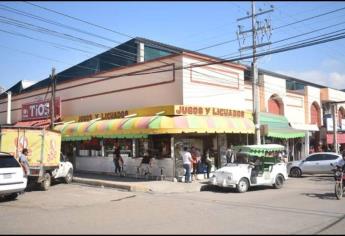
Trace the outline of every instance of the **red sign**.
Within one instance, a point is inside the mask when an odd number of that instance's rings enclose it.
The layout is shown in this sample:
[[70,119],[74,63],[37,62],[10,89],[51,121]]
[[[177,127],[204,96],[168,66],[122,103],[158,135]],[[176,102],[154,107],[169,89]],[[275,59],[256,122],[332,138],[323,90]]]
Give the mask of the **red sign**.
[[[39,101],[31,103],[23,104],[22,107],[22,119],[23,121],[27,120],[31,120],[42,119],[50,118],[51,113],[50,109],[50,105],[51,101],[50,100],[47,100],[43,101]],[[59,97],[58,96],[55,100],[55,107],[54,114],[55,112],[55,117],[60,116],[61,116],[61,101]]]

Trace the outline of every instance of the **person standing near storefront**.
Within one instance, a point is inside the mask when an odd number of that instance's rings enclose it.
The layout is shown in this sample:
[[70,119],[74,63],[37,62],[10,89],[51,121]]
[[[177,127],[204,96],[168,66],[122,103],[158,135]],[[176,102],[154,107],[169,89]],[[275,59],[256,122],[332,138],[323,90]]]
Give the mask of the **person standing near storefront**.
[[191,183],[191,169],[192,157],[190,152],[189,152],[187,147],[184,147],[183,150],[182,154],[183,162],[183,167],[185,170],[185,183]]
[[230,145],[228,149],[226,151],[226,158],[227,164],[230,163],[234,162],[233,161],[233,154],[232,145]]
[[113,161],[115,166],[115,174],[117,174],[117,171],[120,175],[121,173],[123,164],[123,160],[120,153],[120,148],[117,146],[115,146]]
[[212,161],[210,157],[210,154],[209,150],[207,150],[204,156],[204,163],[207,167],[207,179],[209,179],[210,172],[212,167]]
[[30,170],[28,161],[27,157],[28,153],[28,149],[27,148],[23,148],[21,155],[19,157],[19,161],[22,166],[22,167],[24,171],[24,173],[26,177],[30,175]]

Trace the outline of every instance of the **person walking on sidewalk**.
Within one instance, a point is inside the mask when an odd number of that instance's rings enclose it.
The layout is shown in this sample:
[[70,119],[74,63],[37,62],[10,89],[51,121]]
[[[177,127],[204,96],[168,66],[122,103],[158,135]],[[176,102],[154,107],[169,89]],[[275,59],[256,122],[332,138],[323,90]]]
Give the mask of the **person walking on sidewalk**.
[[182,155],[183,161],[183,167],[185,170],[186,171],[185,176],[185,183],[191,183],[191,169],[192,157],[190,152],[189,152],[187,147],[184,147]]

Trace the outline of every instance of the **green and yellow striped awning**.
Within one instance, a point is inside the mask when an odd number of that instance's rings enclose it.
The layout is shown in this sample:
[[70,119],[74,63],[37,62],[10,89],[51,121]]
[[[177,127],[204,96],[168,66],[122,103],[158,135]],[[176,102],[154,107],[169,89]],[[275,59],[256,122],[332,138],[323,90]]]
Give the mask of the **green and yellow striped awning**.
[[284,116],[261,112],[260,114],[259,112],[260,125],[267,125],[268,127],[268,132],[265,136],[284,139],[305,137],[305,131],[293,129],[289,124],[289,123],[286,117]]
[[68,124],[55,126],[55,130],[61,131],[63,140],[79,140],[88,139],[92,137],[127,138],[145,137],[151,134],[168,134],[191,133],[254,133],[254,123],[248,118],[212,116],[194,116],[177,116],[173,117],[163,116],[158,116],[136,117],[117,119],[93,121]]

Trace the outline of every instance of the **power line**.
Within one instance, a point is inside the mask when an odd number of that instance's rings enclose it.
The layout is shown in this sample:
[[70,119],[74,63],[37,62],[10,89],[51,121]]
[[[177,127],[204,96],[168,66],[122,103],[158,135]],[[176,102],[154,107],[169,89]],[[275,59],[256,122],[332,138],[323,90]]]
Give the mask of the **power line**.
[[[17,20],[6,17],[0,16],[0,18],[6,19],[4,20],[0,19],[0,23],[3,23],[11,25],[18,27],[27,29],[41,33],[55,36],[61,38],[84,43],[89,45],[94,46],[105,49],[110,49],[119,50],[116,48],[112,48],[106,45],[78,37],[69,34],[63,33],[45,28],[46,27],[41,27],[33,24],[27,23]],[[135,60],[136,58],[135,59],[125,55],[117,54],[120,57],[125,58],[123,59]]]
[[79,32],[85,34],[102,39],[108,41],[120,44],[123,42],[121,42],[104,37],[97,34],[79,29],[68,25],[64,24],[45,18],[26,12],[1,4],[0,5],[0,10],[4,10],[10,12],[33,19],[39,20],[53,25],[65,28]]
[[[279,53],[296,49],[312,46],[337,40],[339,40],[345,38],[345,33],[342,34],[335,36],[337,37],[330,38],[331,36],[327,37],[323,39],[315,40],[310,41],[312,42],[307,42],[293,45],[288,47],[275,49],[276,50],[272,50],[265,52],[260,52],[255,56],[259,57],[267,55]],[[188,69],[196,67],[200,67],[210,65],[223,64],[229,62],[239,61],[240,60],[252,58],[252,54],[247,56],[237,57],[229,59],[221,60],[216,62],[212,62],[201,64],[189,66],[180,67],[173,69],[175,70]],[[137,75],[152,74],[173,71],[170,69],[167,70],[162,70],[151,72],[138,73],[132,72],[125,75]],[[110,76],[106,78],[113,78],[122,76],[123,75],[118,75],[116,76]],[[96,78],[98,77],[93,77]]]
[[[52,10],[53,12],[64,16],[65,16],[72,18],[69,16],[65,14]],[[73,16],[72,19],[81,21],[85,23],[90,23],[83,20],[81,20],[75,17],[74,18]],[[149,43],[145,43],[148,45],[158,46],[161,47],[161,45],[157,45]],[[105,27],[97,25],[97,27],[101,27],[102,29],[106,29]],[[29,3],[30,2],[26,2],[28,3],[35,6],[39,7],[38,5]],[[51,9],[45,8],[42,9],[49,10]],[[164,64],[166,64],[166,63],[159,60],[161,62]],[[107,29],[109,30],[113,32],[113,30]],[[94,23],[93,25],[95,26]],[[118,33],[117,30],[116,32]],[[31,13],[30,15],[32,15]],[[60,23],[59,25],[61,25]]]
[[279,29],[283,28],[296,24],[306,21],[320,17],[334,13],[340,11],[345,10],[345,7],[341,8],[340,8],[324,13],[314,16],[302,19],[303,20],[299,20],[285,25],[279,26],[273,29]]
[[[330,14],[340,11],[344,10],[345,8],[344,6],[343,8],[341,8],[330,11],[317,15],[299,20],[294,22],[279,26],[274,28],[273,26],[272,31],[275,30],[283,28],[306,21],[320,17]],[[219,46],[233,42],[236,42],[237,40],[238,39],[234,39],[230,40],[229,42],[229,40],[221,42],[205,47],[195,50],[196,51],[200,51],[211,48]],[[245,38],[249,37],[251,36],[248,36]]]
[[134,37],[130,35],[123,33],[98,25],[94,23],[90,22],[65,14],[39,5],[26,1],[23,1],[26,3],[34,6],[57,14],[62,15],[69,18],[85,23],[93,26],[96,27],[112,32],[126,37],[131,38],[133,39]]
[[21,33],[8,31],[3,29],[0,29],[0,31],[5,33],[21,37],[27,38],[33,40],[50,44],[55,47],[59,48],[60,49],[70,49],[86,53],[90,54],[93,52],[86,51],[86,50],[73,47],[68,46],[61,44],[56,43],[44,40],[29,36]]

